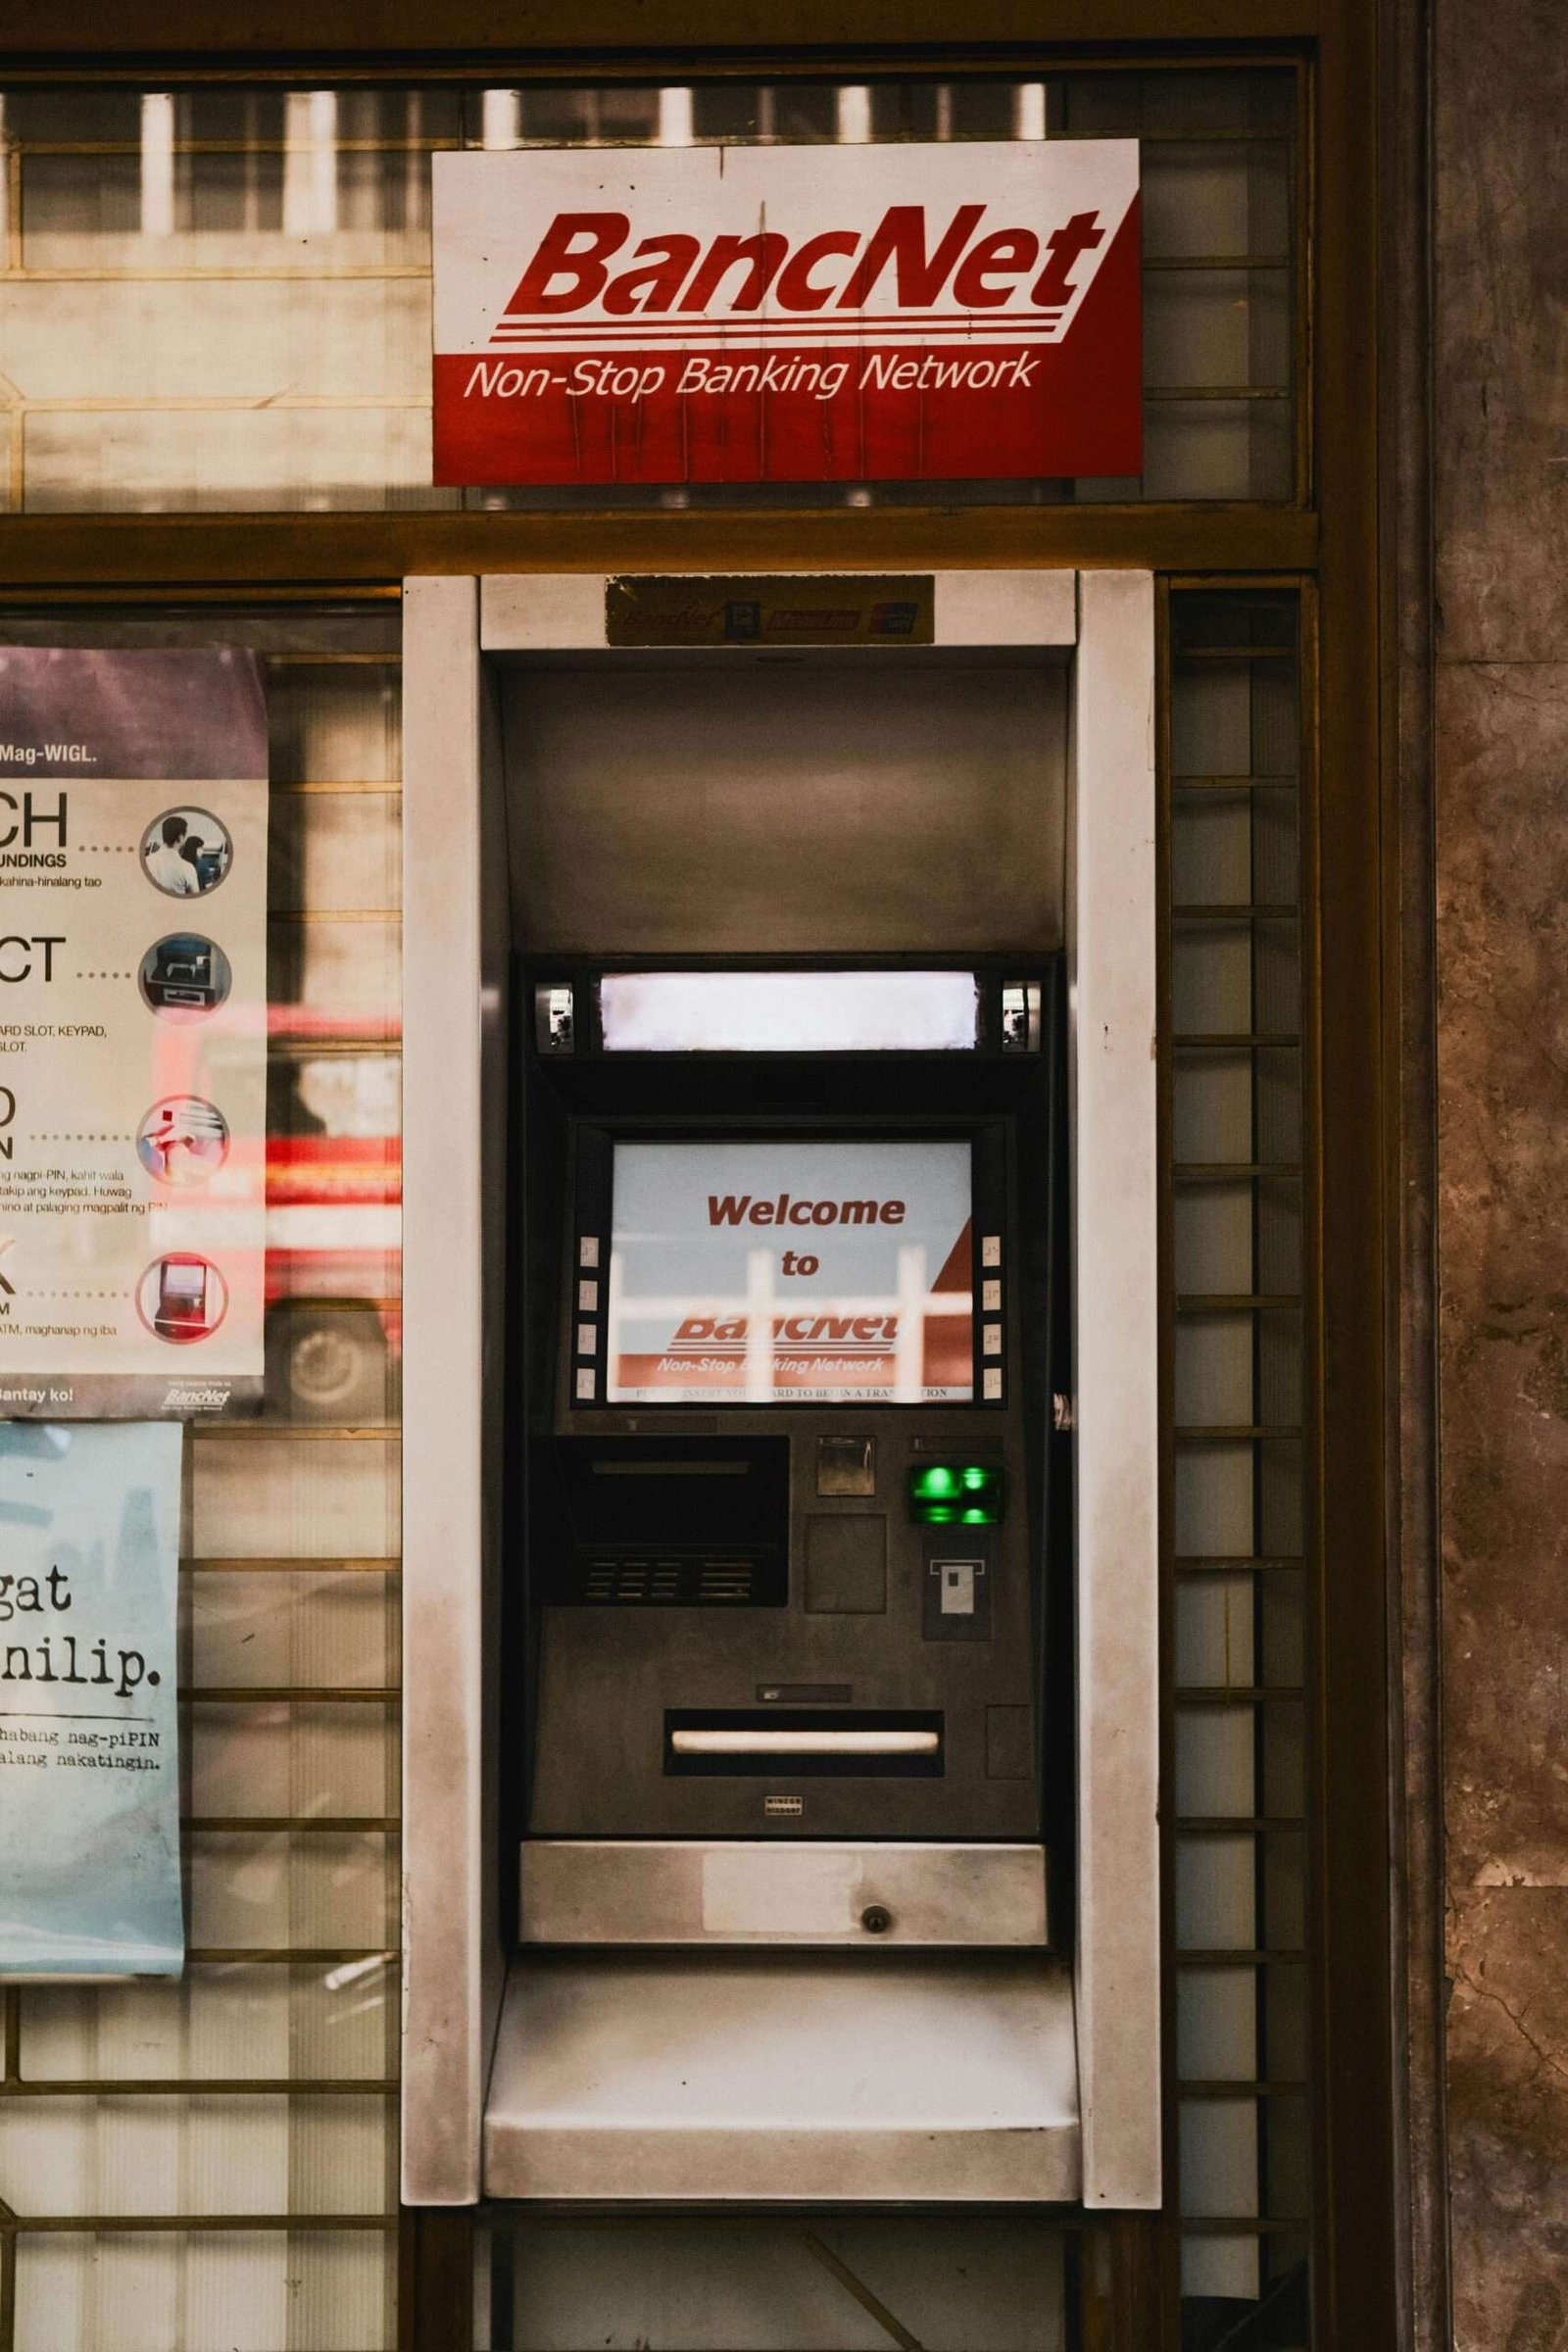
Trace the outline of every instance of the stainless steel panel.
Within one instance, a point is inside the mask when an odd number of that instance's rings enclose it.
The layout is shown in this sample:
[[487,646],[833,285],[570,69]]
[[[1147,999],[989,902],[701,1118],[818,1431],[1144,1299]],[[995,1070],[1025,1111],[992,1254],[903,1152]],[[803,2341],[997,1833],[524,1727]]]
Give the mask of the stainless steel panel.
[[[1072,855],[1074,877],[1069,943],[1072,1075],[1077,1682],[1078,1701],[1078,1988],[1084,2090],[1086,2202],[1112,2208],[1156,2208],[1161,2200],[1159,1845],[1159,1437],[1157,1080],[1150,1050],[1158,1004],[1153,588],[1150,575],[1128,571],[1080,574],[1081,646],[1075,675]],[[1208,1136],[1195,1157],[1221,1157],[1221,1146]]]
[[520,1851],[521,1934],[526,1945],[792,1945],[994,1947],[1044,1946],[1049,1936],[1045,1851],[1032,1844],[760,1843],[691,1840],[528,1840]]
[[[846,659],[682,664],[653,655],[592,672],[536,662],[502,667],[508,777],[520,811],[512,831],[519,943],[533,952],[751,954],[762,940],[773,955],[906,952],[913,939],[929,954],[1054,950],[1063,938],[1067,673],[1045,656],[967,669],[929,656],[877,652],[863,664]],[[830,842],[830,858],[802,849]]]
[[937,1962],[923,1955],[529,1955],[514,1963],[508,1982],[484,2124],[484,2191],[487,2197],[587,2201],[870,2202],[1068,2201],[1080,2195],[1080,2140],[1071,1977],[1065,1965],[1015,1955]]

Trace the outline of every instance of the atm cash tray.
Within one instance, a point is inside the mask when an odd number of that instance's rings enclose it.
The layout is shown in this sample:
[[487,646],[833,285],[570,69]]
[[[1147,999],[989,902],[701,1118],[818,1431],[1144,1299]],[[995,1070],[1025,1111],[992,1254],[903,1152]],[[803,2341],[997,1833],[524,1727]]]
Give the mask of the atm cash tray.
[[484,2123],[484,2195],[591,2203],[1064,2202],[1079,2199],[1082,2178],[1072,1982],[1068,1965],[1037,1952],[953,1955],[908,1952],[528,1952],[514,1961],[506,1986]]

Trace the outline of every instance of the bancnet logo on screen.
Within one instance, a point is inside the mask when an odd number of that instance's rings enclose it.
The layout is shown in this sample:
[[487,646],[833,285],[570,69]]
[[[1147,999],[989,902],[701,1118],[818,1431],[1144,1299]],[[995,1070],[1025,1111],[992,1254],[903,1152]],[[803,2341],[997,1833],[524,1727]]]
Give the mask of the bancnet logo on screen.
[[610,156],[589,151],[445,155],[435,158],[435,479],[440,483],[662,482],[1137,474],[1142,465],[1137,142],[1105,141],[647,151]]
[[615,1148],[609,1306],[609,1400],[619,1402],[960,1402],[972,1398],[971,1149],[961,1144],[622,1144]]

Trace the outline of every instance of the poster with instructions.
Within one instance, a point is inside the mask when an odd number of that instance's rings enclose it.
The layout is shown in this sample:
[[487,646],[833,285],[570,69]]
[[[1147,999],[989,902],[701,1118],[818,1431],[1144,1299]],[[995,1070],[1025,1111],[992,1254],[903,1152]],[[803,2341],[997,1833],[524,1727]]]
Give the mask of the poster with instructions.
[[262,1389],[265,1236],[267,730],[262,681],[254,655],[225,649],[135,651],[0,647],[0,1417],[178,1418],[254,1404]]

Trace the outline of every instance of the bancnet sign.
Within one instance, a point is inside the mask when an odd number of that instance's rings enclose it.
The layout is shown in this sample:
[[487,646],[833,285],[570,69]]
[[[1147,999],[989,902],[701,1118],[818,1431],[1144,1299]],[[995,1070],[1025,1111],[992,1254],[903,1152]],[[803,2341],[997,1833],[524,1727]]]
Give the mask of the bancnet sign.
[[441,485],[740,482],[1138,474],[1142,462],[1137,145],[1135,141],[441,154],[434,159],[434,480]]

